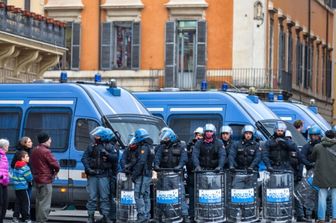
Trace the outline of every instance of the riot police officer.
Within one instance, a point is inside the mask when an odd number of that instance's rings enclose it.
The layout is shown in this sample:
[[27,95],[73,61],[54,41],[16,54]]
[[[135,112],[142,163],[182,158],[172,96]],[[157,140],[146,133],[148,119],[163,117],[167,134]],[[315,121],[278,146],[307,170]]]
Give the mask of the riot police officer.
[[272,137],[264,143],[264,149],[262,153],[262,158],[269,172],[273,172],[275,168],[276,169],[285,170],[294,170],[291,166],[290,159],[291,156],[300,156],[296,145],[293,141],[285,139],[285,132],[287,128],[286,124],[282,121],[276,121],[274,128],[274,133]]
[[[228,155],[229,157],[230,151],[234,143],[233,139],[232,141],[232,136],[233,132],[231,127],[227,125],[223,125],[220,130],[220,138],[222,141],[224,145],[227,157]],[[225,167],[225,169],[228,169],[229,167],[229,162],[226,162]]]
[[250,173],[254,172],[253,171],[258,165],[261,159],[261,150],[258,143],[253,139],[253,135],[255,134],[255,130],[253,126],[249,125],[245,125],[243,129],[242,130],[242,139],[234,144],[231,149],[229,153],[229,167],[231,171],[235,169],[236,168],[242,170],[246,170]]
[[313,125],[308,131],[309,139],[310,139],[308,143],[303,146],[301,151],[302,157],[302,162],[306,167],[307,170],[309,170],[313,168],[314,166],[314,161],[311,156],[313,149],[313,147],[317,144],[321,142],[321,130],[317,125]]
[[219,172],[223,169],[225,162],[226,154],[224,146],[221,140],[216,138],[216,127],[212,124],[206,124],[204,128],[204,134],[203,139],[196,142],[194,149],[192,153],[192,157],[193,163],[195,167],[195,171],[208,170],[214,170]]
[[87,150],[85,151],[81,160],[84,166],[87,177],[87,186],[89,194],[89,198],[86,206],[87,208],[89,217],[88,219],[88,223],[95,222],[94,215],[97,208],[97,201],[101,202],[99,203],[100,211],[103,216],[103,222],[112,222],[109,218],[110,212],[110,175],[117,175],[118,157],[118,153],[116,148],[111,142],[115,136],[110,129],[99,126],[92,130],[90,134],[94,139],[94,143],[88,146]]
[[[185,165],[187,161],[187,153],[185,145],[181,143],[172,129],[167,129],[161,133],[160,138],[161,142],[164,142],[159,145],[155,154],[154,165],[154,170],[158,170],[162,168],[166,168],[173,169],[178,172],[182,170]],[[182,192],[182,214],[184,222],[189,222],[188,213],[188,206],[185,201],[185,191],[183,182],[182,181],[180,189]]]
[[202,140],[204,132],[203,127],[197,127],[193,132],[193,136],[190,140],[187,145],[187,150],[188,160],[186,165],[187,171],[187,185],[189,196],[189,215],[190,219],[194,219],[194,176],[193,172],[194,168],[192,160],[192,154],[194,147],[198,140]]
[[134,136],[131,140],[128,147],[125,151],[123,155],[124,170],[123,170],[126,174],[130,174],[133,182],[134,182],[134,193],[137,211],[137,216],[138,222],[148,222],[150,219],[150,210],[151,206],[150,201],[150,186],[152,174],[152,164],[154,157],[151,149],[153,142],[148,133],[145,129],[141,128],[134,131]]

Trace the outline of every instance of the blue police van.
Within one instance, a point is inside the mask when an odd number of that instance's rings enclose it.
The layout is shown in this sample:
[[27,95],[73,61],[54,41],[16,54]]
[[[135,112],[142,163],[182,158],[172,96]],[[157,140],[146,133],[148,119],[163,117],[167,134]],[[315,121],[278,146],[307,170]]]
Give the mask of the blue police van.
[[321,129],[323,133],[328,130],[332,128],[330,124],[318,113],[318,108],[313,102],[312,105],[307,106],[303,104],[298,102],[288,101],[283,101],[280,96],[280,100],[275,101],[271,99],[271,100],[264,103],[276,114],[281,119],[287,121],[294,124],[294,121],[299,119],[304,121],[304,131],[310,126],[314,125],[314,124],[318,125]]
[[[62,168],[53,184],[54,188],[52,199],[52,205],[74,204],[79,205],[85,205],[87,199],[86,184],[86,177],[81,160],[83,153],[91,141],[89,132],[97,126],[102,125],[112,129],[118,137],[118,142],[121,147],[127,146],[130,133],[139,128],[146,128],[155,144],[159,142],[158,138],[160,129],[165,126],[163,120],[150,114],[136,98],[127,91],[116,86],[114,81],[106,84],[77,82],[79,83],[42,83],[20,84],[1,84],[0,93],[0,138],[8,138],[11,144],[8,156],[10,163],[15,151],[15,145],[21,136],[28,136],[33,140],[33,144],[37,146],[37,135],[42,131],[47,132],[52,138],[51,150]],[[11,202],[14,195],[10,189]]]
[[[257,135],[262,140],[268,139],[273,133],[273,129],[275,122],[280,119],[260,100],[258,96],[251,94],[223,91],[191,91],[187,92],[181,91],[174,91],[170,92],[135,92],[133,93],[145,106],[153,115],[160,117],[176,132],[180,139],[188,142],[194,130],[199,126],[203,126],[207,123],[211,123],[215,125],[218,132],[222,125],[229,125],[233,130],[233,138],[236,140],[241,137],[241,130],[245,124],[253,125],[257,130]],[[303,146],[305,143],[304,137],[296,131],[290,123],[286,122],[288,128],[291,132],[294,140],[298,146]]]

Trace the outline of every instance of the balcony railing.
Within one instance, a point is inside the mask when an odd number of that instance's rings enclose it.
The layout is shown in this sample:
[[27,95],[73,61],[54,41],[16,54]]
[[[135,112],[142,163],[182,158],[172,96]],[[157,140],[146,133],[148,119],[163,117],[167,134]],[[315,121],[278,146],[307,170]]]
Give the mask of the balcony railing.
[[61,47],[65,47],[64,36],[64,26],[65,24],[59,21],[36,14],[19,8],[15,8],[14,6],[6,5],[2,2],[0,2],[0,31],[1,31],[40,41]]

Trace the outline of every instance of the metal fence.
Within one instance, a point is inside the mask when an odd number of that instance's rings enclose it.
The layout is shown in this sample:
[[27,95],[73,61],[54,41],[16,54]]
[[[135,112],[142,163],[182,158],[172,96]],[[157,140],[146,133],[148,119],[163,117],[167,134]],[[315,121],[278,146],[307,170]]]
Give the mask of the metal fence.
[[38,15],[34,13],[16,8],[13,6],[8,6],[1,2],[0,3],[0,31],[1,31],[40,41],[51,44],[61,47],[65,47],[64,34],[64,25],[63,23],[50,18],[47,18],[41,15]]

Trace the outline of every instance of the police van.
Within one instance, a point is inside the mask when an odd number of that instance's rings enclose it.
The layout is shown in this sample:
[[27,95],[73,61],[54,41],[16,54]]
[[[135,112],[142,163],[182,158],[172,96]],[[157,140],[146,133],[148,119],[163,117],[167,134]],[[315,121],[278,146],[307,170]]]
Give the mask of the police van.
[[10,148],[8,155],[10,163],[15,151],[15,145],[21,136],[29,136],[33,141],[33,145],[37,146],[37,135],[42,131],[47,132],[52,138],[51,150],[62,168],[53,184],[53,188],[52,205],[74,204],[84,206],[87,200],[86,183],[86,178],[81,160],[83,153],[91,141],[89,132],[97,126],[102,125],[112,129],[118,137],[118,142],[121,147],[127,146],[129,134],[140,128],[146,128],[155,144],[159,142],[159,130],[166,125],[161,119],[151,115],[135,97],[127,91],[118,87],[113,81],[108,84],[77,82],[79,83],[42,83],[20,84],[1,84],[0,93],[0,138],[7,138],[10,142]]
[[318,113],[318,109],[313,100],[311,103],[311,105],[307,106],[301,103],[293,101],[283,101],[281,95],[276,101],[270,96],[265,104],[277,115],[278,115],[280,119],[287,121],[293,124],[295,120],[301,119],[300,120],[304,121],[304,131],[310,126],[314,125],[314,124],[318,125],[321,129],[323,133],[328,130],[332,128],[330,124]]
[[[253,125],[257,130],[257,135],[262,140],[268,139],[273,133],[273,129],[275,122],[280,119],[255,95],[243,93],[224,91],[175,91],[165,92],[135,92],[133,93],[145,106],[153,115],[160,117],[171,127],[182,140],[188,142],[194,130],[199,126],[203,126],[207,123],[211,123],[215,125],[218,132],[222,125],[229,125],[233,131],[233,138],[236,140],[241,138],[241,130],[245,124]],[[287,121],[287,128],[291,131],[294,140],[298,146],[303,146],[305,142],[303,137],[295,131],[295,128]]]

